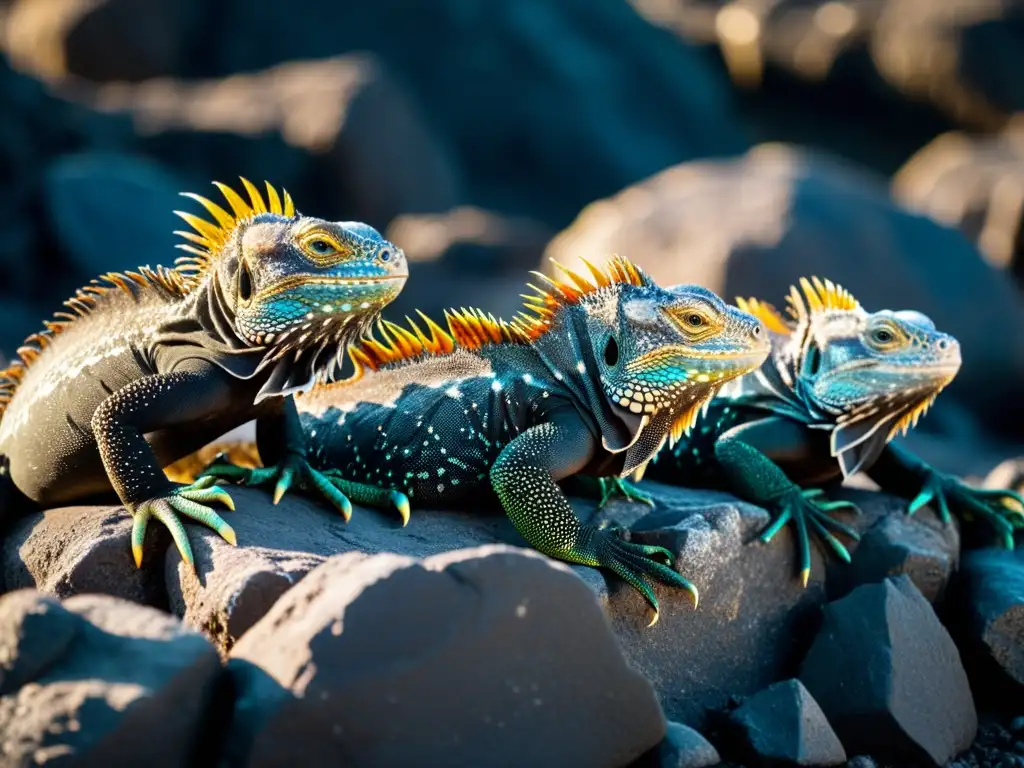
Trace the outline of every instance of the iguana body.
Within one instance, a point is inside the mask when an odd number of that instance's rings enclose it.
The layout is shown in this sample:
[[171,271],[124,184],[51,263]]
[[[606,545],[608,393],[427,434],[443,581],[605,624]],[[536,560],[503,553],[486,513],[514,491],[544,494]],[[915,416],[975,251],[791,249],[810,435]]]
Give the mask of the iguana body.
[[[912,311],[867,313],[843,288],[816,280],[801,280],[802,294],[794,287],[788,298],[791,319],[785,319],[770,306],[754,299],[737,302],[764,322],[772,339],[772,354],[759,370],[731,383],[715,398],[687,438],[657,454],[641,474],[658,481],[724,489],[769,510],[776,519],[761,536],[766,542],[789,521],[796,525],[803,583],[807,582],[810,566],[808,532],[819,534],[844,560],[849,558],[844,546],[828,530],[837,530],[855,538],[856,533],[831,518],[827,512],[851,504],[826,501],[816,486],[865,470],[884,490],[912,499],[910,513],[933,499],[946,520],[949,506],[987,518],[1012,545],[1012,524],[1007,518],[1021,519],[1002,502],[1024,501],[1014,492],[973,490],[954,477],[939,473],[890,440],[916,423],[942,389],[955,377],[960,365],[960,347],[954,338],[937,330],[927,317]],[[645,495],[627,485],[619,487],[634,496]]]
[[335,350],[364,332],[403,287],[407,272],[403,253],[365,224],[329,222],[299,215],[286,192],[283,199],[267,184],[267,200],[243,178],[250,200],[219,184],[233,212],[192,194],[214,217],[216,224],[179,212],[197,231],[180,233],[190,242],[178,267],[105,275],[66,303],[69,309],[19,349],[21,360],[0,375],[0,485],[41,506],[78,502],[114,490],[134,518],[133,551],[139,563],[147,521],[153,516],[169,527],[185,561],[191,562],[191,552],[179,515],[202,521],[233,543],[233,529],[201,502],[219,500],[231,506],[230,497],[207,479],[183,488],[172,485],[160,468],[186,455],[234,427],[257,417],[270,430],[295,410],[289,394],[310,385],[314,377],[335,363]]
[[[648,576],[696,592],[686,579],[654,558],[672,559],[668,550],[626,542],[615,530],[581,524],[557,482],[573,475],[616,476],[640,467],[671,434],[678,438],[702,406],[725,381],[757,367],[768,353],[767,336],[759,321],[699,287],[689,286],[670,292],[659,287],[627,260],[616,257],[604,272],[591,266],[594,283],[575,274],[528,299],[528,312],[507,323],[475,310],[447,312],[447,332],[429,320],[425,332],[410,321],[409,330],[384,322],[381,340],[366,339],[350,351],[359,372],[353,380],[317,387],[297,399],[302,430],[309,443],[311,463],[345,479],[403,492],[415,503],[430,506],[477,502],[493,492],[524,539],[543,553],[571,562],[608,568],[639,589],[657,611]],[[209,470],[216,475],[259,481],[259,473],[216,464]]]

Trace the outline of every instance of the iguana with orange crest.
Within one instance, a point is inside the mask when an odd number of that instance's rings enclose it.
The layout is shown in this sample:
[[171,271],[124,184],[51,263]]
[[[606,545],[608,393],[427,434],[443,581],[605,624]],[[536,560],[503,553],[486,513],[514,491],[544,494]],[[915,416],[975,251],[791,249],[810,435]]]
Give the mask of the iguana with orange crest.
[[[398,492],[427,507],[476,503],[494,494],[523,538],[540,552],[569,562],[607,568],[640,591],[657,612],[658,604],[649,578],[688,590],[696,602],[697,590],[671,566],[673,555],[664,548],[629,542],[616,529],[581,523],[557,482],[572,476],[620,476],[642,465],[672,435],[681,436],[708,399],[728,380],[758,368],[770,350],[762,322],[695,285],[665,291],[626,258],[614,257],[603,270],[588,264],[590,278],[573,272],[528,296],[526,309],[508,322],[474,309],[446,312],[447,330],[423,315],[423,326],[409,319],[407,327],[381,321],[378,338],[366,337],[349,350],[357,372],[347,381],[321,385],[295,399],[312,464],[329,476]],[[255,484],[272,480],[267,470],[242,468],[221,460],[208,467],[207,474]]]
[[230,496],[207,477],[185,487],[173,485],[161,469],[252,418],[278,450],[276,474],[283,489],[296,477],[318,488],[347,516],[352,510],[344,491],[361,489],[325,478],[306,464],[291,394],[310,386],[317,377],[332,373],[348,343],[363,335],[407,281],[404,253],[365,223],[331,222],[298,214],[291,197],[266,184],[266,195],[242,178],[248,199],[216,181],[231,211],[201,196],[185,193],[211,213],[214,222],[176,211],[195,231],[178,233],[188,241],[176,266],[107,274],[79,291],[43,331],[27,339],[15,364],[0,372],[0,517],[25,500],[41,507],[80,502],[114,491],[134,519],[131,548],[139,565],[147,523],[153,517],[168,527],[185,562],[193,561],[182,517],[200,521],[234,544],[233,529],[206,503],[218,501],[233,509]]
[[[988,522],[1012,549],[1014,531],[1023,520],[1024,498],[1009,490],[971,488],[956,477],[935,470],[891,440],[914,426],[960,369],[961,357],[957,339],[938,330],[929,318],[915,311],[865,311],[847,289],[813,277],[790,289],[786,318],[769,304],[753,299],[737,300],[738,305],[763,321],[772,340],[772,354],[761,368],[723,388],[687,438],[660,452],[635,475],[667,483],[726,490],[769,511],[775,518],[760,536],[766,543],[789,522],[796,527],[801,579],[806,586],[810,570],[809,532],[819,535],[840,558],[849,561],[849,553],[834,533],[857,537],[855,531],[831,517],[830,511],[854,506],[846,501],[828,501],[817,486],[864,470],[881,488],[910,500],[910,515],[931,501],[944,521],[949,522],[950,510]],[[625,481],[602,481],[605,500],[615,491],[649,503],[649,496]]]

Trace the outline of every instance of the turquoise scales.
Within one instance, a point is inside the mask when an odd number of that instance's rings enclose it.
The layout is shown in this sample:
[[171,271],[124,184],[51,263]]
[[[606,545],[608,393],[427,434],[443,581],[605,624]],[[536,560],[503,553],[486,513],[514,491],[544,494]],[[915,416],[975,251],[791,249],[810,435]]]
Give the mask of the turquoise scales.
[[[768,353],[767,335],[758,320],[696,285],[666,292],[626,259],[616,256],[603,271],[590,265],[591,279],[573,273],[528,297],[527,311],[506,322],[472,309],[446,312],[447,331],[425,317],[425,330],[410,320],[408,329],[383,322],[380,341],[369,337],[349,350],[358,372],[350,381],[317,387],[296,399],[310,462],[330,476],[402,492],[423,506],[456,505],[495,495],[521,535],[541,552],[570,562],[608,568],[639,590],[658,613],[650,578],[697,593],[691,584],[671,568],[672,556],[666,549],[626,542],[621,530],[581,524],[557,482],[574,475],[619,476],[641,466],[666,440],[680,437],[702,406],[727,380],[758,367]],[[208,473],[260,483],[260,470],[248,471],[216,461]]]
[[[407,274],[404,254],[367,225],[356,222],[331,222],[298,214],[289,195],[266,185],[266,196],[247,180],[241,180],[249,199],[216,182],[232,212],[207,199],[189,194],[212,215],[214,222],[178,212],[195,231],[180,233],[188,242],[178,266],[104,275],[66,302],[67,308],[19,350],[21,360],[0,374],[0,517],[18,506],[75,503],[114,491],[134,519],[131,547],[139,564],[147,523],[153,517],[169,528],[185,562],[193,561],[182,517],[209,525],[232,544],[236,539],[230,526],[205,503],[217,500],[232,507],[230,496],[207,478],[185,487],[172,485],[161,469],[236,426],[256,418],[260,430],[281,436],[296,417],[290,394],[311,385],[315,377],[335,367],[338,348],[363,334],[404,285]],[[290,460],[285,469],[315,480],[323,479],[302,463]],[[287,458],[302,454],[302,447],[281,440]],[[342,507],[348,503],[334,484],[327,495]]]
[[[772,354],[757,372],[730,383],[713,401],[688,438],[658,453],[639,475],[663,482],[722,488],[769,510],[775,519],[760,537],[767,542],[787,523],[796,527],[801,577],[805,585],[810,571],[809,532],[818,535],[842,560],[850,557],[835,533],[857,537],[851,529],[832,518],[830,511],[853,505],[828,501],[816,486],[864,471],[885,490],[910,499],[909,513],[932,501],[946,522],[951,509],[987,521],[1011,548],[1013,530],[1021,524],[1024,499],[1012,491],[972,489],[957,478],[935,470],[890,440],[913,426],[960,369],[960,349],[954,338],[937,330],[928,317],[913,311],[867,313],[844,288],[817,279],[800,281],[802,293],[793,287],[788,297],[789,320],[784,318],[769,305],[753,299],[737,302],[764,322],[772,338]],[[650,498],[629,484],[619,486],[636,498]]]

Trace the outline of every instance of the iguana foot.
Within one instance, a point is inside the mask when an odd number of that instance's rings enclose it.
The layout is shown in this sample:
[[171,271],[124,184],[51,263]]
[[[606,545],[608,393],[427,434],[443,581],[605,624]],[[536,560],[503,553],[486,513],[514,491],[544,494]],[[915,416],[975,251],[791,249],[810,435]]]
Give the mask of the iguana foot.
[[933,470],[928,476],[921,490],[908,505],[907,515],[913,515],[924,505],[933,502],[943,523],[949,524],[951,519],[950,511],[952,506],[966,521],[977,517],[986,521],[1001,538],[1003,546],[1008,549],[1014,549],[1014,530],[1024,527],[1024,496],[1014,491],[1006,489],[982,489],[971,487],[957,477]]
[[311,466],[305,458],[290,452],[281,463],[272,467],[250,469],[231,464],[223,454],[217,456],[199,476],[221,478],[249,486],[259,486],[275,480],[273,503],[277,504],[297,479],[300,488],[308,491],[315,490],[325,497],[341,514],[347,523],[352,517],[352,501],[369,506],[382,507],[393,504],[399,513],[404,525],[408,523],[410,512],[409,500],[404,494],[346,480],[336,470],[320,471]]
[[760,541],[767,543],[789,522],[795,523],[800,563],[800,577],[803,587],[807,586],[811,568],[809,529],[818,535],[845,562],[850,563],[850,555],[846,548],[827,528],[831,527],[857,541],[860,537],[856,531],[831,517],[830,511],[846,508],[860,514],[860,510],[852,502],[841,500],[827,502],[821,489],[796,489],[768,505],[768,509],[776,515],[775,519],[760,535]]
[[598,509],[602,509],[611,499],[617,495],[623,498],[645,504],[653,507],[655,504],[652,496],[641,490],[635,484],[616,476],[614,477],[603,477],[597,478],[601,494]]
[[137,567],[141,567],[145,534],[150,518],[155,518],[168,528],[183,561],[194,567],[193,557],[187,534],[179,516],[190,518],[211,528],[230,544],[236,545],[235,531],[217,513],[201,502],[219,501],[233,511],[234,504],[227,492],[214,485],[216,479],[209,477],[199,479],[193,484],[177,488],[167,495],[147,500],[136,505],[130,510],[133,516],[131,540],[133,554]]
[[620,526],[608,523],[598,526],[585,526],[581,532],[583,559],[575,561],[611,570],[640,592],[654,610],[654,616],[648,626],[653,626],[659,618],[659,604],[648,579],[653,578],[668,585],[682,588],[688,592],[696,609],[699,599],[698,591],[692,583],[673,569],[674,555],[668,550],[660,546],[638,544],[626,541],[621,537],[624,530]]

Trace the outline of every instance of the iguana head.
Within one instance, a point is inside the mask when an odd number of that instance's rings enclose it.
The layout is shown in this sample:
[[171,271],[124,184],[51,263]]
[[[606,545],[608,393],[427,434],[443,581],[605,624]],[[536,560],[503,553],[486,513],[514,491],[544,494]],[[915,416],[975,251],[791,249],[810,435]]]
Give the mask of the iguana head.
[[890,439],[916,425],[940,392],[957,375],[961,362],[960,346],[954,336],[938,331],[931,319],[912,310],[866,312],[848,291],[832,282],[801,279],[801,292],[793,286],[787,300],[792,321],[785,321],[767,305],[750,300],[743,303],[778,332],[776,371],[807,411],[810,423],[831,429],[831,453],[838,458],[845,477],[872,463]]
[[333,222],[299,214],[287,192],[282,197],[267,183],[267,200],[249,181],[242,179],[249,200],[216,181],[232,212],[198,195],[184,193],[207,209],[216,222],[206,221],[192,214],[176,212],[197,231],[179,233],[191,244],[178,246],[192,255],[179,260],[179,269],[192,269],[196,281],[207,281],[209,309],[206,328],[234,347],[243,346],[263,353],[260,369],[274,368],[260,397],[302,389],[353,340],[362,335],[403,288],[409,272],[404,253],[370,226],[356,222]]
[[[572,389],[589,401],[591,414],[596,418],[605,450],[624,454],[623,476],[645,463],[667,439],[674,443],[692,426],[700,411],[725,382],[759,367],[771,350],[767,332],[758,318],[727,304],[709,290],[693,285],[661,288],[629,261],[616,257],[609,270],[621,279],[602,283],[602,272],[590,267],[598,282],[596,289],[579,293],[582,278],[566,270],[570,280],[551,284],[568,296],[579,294],[572,307],[537,343],[550,358],[557,356],[566,372],[562,374]],[[566,343],[562,330],[569,324],[576,329],[575,341]],[[599,391],[592,385],[596,374]]]

